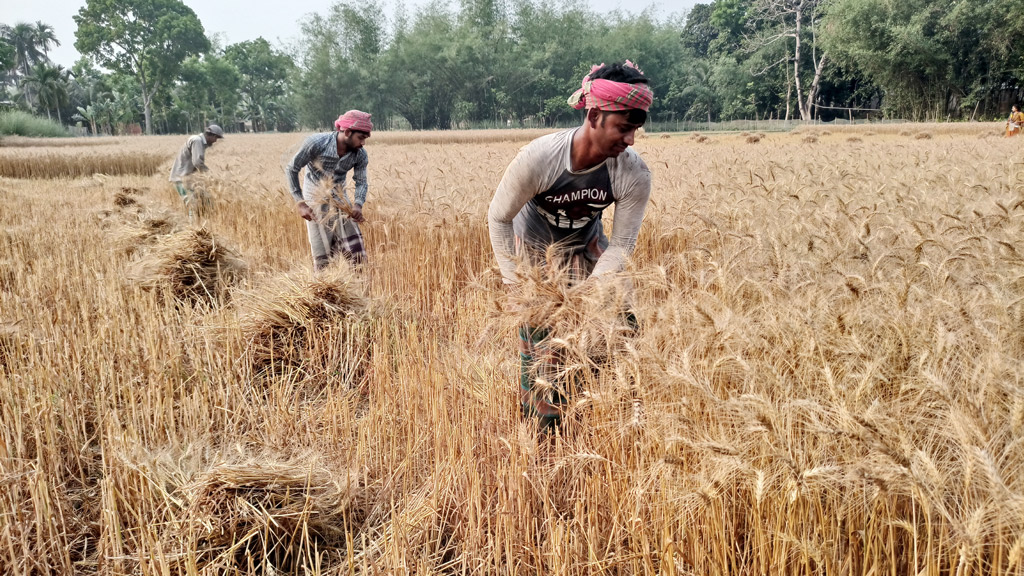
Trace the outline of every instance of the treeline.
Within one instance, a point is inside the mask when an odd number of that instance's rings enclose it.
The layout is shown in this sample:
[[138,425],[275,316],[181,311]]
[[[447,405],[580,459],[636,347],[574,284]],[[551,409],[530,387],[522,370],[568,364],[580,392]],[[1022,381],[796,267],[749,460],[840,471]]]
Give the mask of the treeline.
[[4,26],[0,51],[10,102],[62,119],[84,121],[96,132],[109,132],[132,120],[160,132],[192,131],[213,120],[231,129],[278,130],[327,127],[346,108],[370,110],[381,127],[427,129],[488,126],[555,125],[574,121],[579,116],[564,103],[592,64],[632,59],[645,71],[657,96],[651,114],[654,124],[684,120],[890,118],[917,120],[991,119],[1004,116],[1011,103],[1024,99],[1024,10],[1017,0],[714,0],[684,13],[662,14],[656,11],[596,13],[580,0],[480,0],[436,1],[408,12],[401,6],[390,15],[380,0],[342,1],[303,20],[301,36],[294,46],[276,47],[261,39],[224,46],[208,39],[195,13],[179,0],[89,0],[77,16],[76,47],[85,57],[69,71],[48,63],[46,52],[58,40],[45,33],[45,24]]

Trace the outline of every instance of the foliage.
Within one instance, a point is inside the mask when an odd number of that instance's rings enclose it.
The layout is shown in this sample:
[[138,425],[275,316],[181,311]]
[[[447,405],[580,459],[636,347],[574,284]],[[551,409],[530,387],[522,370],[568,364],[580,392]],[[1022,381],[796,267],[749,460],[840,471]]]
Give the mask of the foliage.
[[[238,43],[227,47],[224,54],[224,63],[234,66],[239,77],[238,88],[241,93],[241,100],[245,117],[252,121],[253,131],[265,131],[270,126],[277,126],[278,116],[287,116],[282,110],[283,99],[288,91],[287,82],[294,66],[291,56],[272,48],[268,41],[260,37],[255,40]],[[222,74],[229,74],[226,66],[222,66]],[[217,83],[211,77],[211,82]]]
[[934,0],[911,0],[895,3],[878,0],[835,0],[829,9],[826,22],[829,33],[824,40],[840,62],[885,89],[886,104],[892,113],[918,119],[927,117],[974,116],[979,104],[990,101],[1008,88],[1020,94],[1024,69],[1021,62],[1024,55],[1024,19],[1018,3],[1006,1],[945,3]]
[[33,66],[28,76],[24,79],[23,86],[31,90],[37,106],[46,110],[49,119],[51,110],[57,110],[58,122],[62,123],[60,108],[67,104],[69,92],[68,79],[68,71],[59,65],[53,66],[41,63]]
[[140,87],[147,134],[152,132],[152,99],[159,89],[176,78],[187,56],[203,53],[211,47],[198,18],[191,8],[178,0],[89,0],[74,18],[77,24],[75,48],[104,67],[136,78]]
[[[400,4],[389,17],[385,0],[341,0],[303,20],[300,40],[286,49],[259,38],[223,47],[210,44],[195,13],[179,0],[90,0],[78,15],[77,48],[88,56],[68,74],[54,78],[47,51],[60,42],[44,22],[0,25],[0,58],[8,100],[23,110],[87,122],[86,117],[111,117],[103,110],[136,100],[141,104],[136,113],[117,110],[118,120],[97,121],[93,131],[116,133],[118,123],[145,120],[147,131],[190,132],[211,121],[236,131],[247,121],[256,130],[328,129],[339,114],[353,107],[371,112],[378,127],[423,129],[563,126],[578,123],[579,114],[564,103],[593,64],[633,60],[646,72],[656,96],[650,112],[651,124],[773,118],[826,120],[885,116],[916,119],[1004,119],[1010,104],[1024,99],[1024,16],[1016,0],[947,3],[934,0],[711,0],[684,13],[664,14],[655,9],[597,13],[580,0],[434,0],[410,10]],[[111,104],[115,90],[122,94],[119,105]]]
[[68,136],[67,130],[57,122],[51,119],[39,117],[23,111],[14,110],[10,111],[0,111],[0,135],[13,135],[31,137],[59,137]]

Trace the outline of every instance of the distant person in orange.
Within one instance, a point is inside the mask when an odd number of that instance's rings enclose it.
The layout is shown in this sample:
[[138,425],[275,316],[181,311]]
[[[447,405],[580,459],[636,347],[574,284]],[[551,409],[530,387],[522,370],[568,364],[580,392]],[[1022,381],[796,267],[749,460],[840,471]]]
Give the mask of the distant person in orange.
[[1006,137],[1016,136],[1020,134],[1024,125],[1024,112],[1021,112],[1017,105],[1012,105],[1011,113],[1007,121],[1006,130]]

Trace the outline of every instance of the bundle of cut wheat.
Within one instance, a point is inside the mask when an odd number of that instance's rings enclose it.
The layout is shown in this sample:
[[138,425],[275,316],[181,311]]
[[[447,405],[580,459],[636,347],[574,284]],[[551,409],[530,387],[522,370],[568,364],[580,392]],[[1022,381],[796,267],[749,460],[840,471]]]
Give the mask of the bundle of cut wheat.
[[256,372],[278,372],[298,367],[309,374],[326,373],[337,375],[350,385],[360,379],[368,359],[370,344],[370,316],[364,286],[353,270],[341,261],[311,279],[286,276],[271,283],[263,289],[239,300],[239,306],[245,311],[240,324],[249,363]]
[[123,223],[111,233],[114,243],[127,255],[131,256],[141,249],[151,246],[159,240],[175,231],[179,224],[176,216],[170,213],[162,212],[140,212],[131,217],[125,215],[122,219]]
[[172,534],[170,548],[178,548],[183,552],[172,555],[176,571],[182,574],[201,573],[274,572],[300,573],[323,561],[322,551],[345,549],[346,530],[359,525],[365,516],[361,483],[356,472],[340,474],[328,469],[315,460],[311,463],[269,462],[261,461],[218,466],[181,490],[187,503],[178,528]]
[[247,264],[232,250],[224,245],[204,228],[187,228],[169,235],[137,261],[132,275],[142,287],[151,290],[160,290],[181,302],[192,304],[199,303],[213,304],[225,301],[229,295],[229,289],[240,281],[247,269]]
[[587,373],[628,350],[630,338],[636,333],[636,319],[631,314],[628,300],[630,280],[622,278],[612,281],[594,278],[581,283],[572,282],[568,268],[558,265],[552,249],[548,255],[548,265],[541,267],[525,267],[520,269],[521,283],[498,306],[508,327],[515,330],[524,326],[533,334],[543,334],[543,347],[558,359],[564,374]]
[[139,205],[138,200],[134,197],[144,193],[141,189],[130,187],[123,187],[115,194],[113,204],[118,208],[124,208]]

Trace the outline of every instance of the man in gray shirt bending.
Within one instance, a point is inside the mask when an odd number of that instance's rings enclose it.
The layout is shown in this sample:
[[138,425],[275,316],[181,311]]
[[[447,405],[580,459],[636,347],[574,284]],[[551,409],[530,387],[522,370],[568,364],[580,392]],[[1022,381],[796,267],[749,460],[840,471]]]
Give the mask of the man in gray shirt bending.
[[224,137],[224,132],[218,125],[212,124],[207,126],[202,134],[192,136],[179,151],[171,170],[169,180],[173,183],[181,198],[189,210],[190,217],[195,216],[197,212],[207,208],[211,200],[205,190],[200,186],[198,190],[193,182],[193,175],[197,172],[206,172],[208,168],[205,163],[205,150]]
[[[653,95],[642,72],[628,60],[622,64],[595,66],[568,102],[576,109],[586,109],[583,126],[542,137],[523,147],[506,170],[488,209],[490,240],[505,284],[517,284],[516,256],[537,262],[549,246],[558,246],[574,280],[621,271],[634,247],[650,193],[652,174],[632,147],[636,130],[645,123]],[[524,414],[538,417],[544,429],[558,422],[566,400],[559,390],[543,392],[533,386],[544,358],[553,357],[543,350],[548,334],[542,327],[520,327],[521,401]],[[605,235],[600,218],[604,209],[616,205],[611,240]]]

